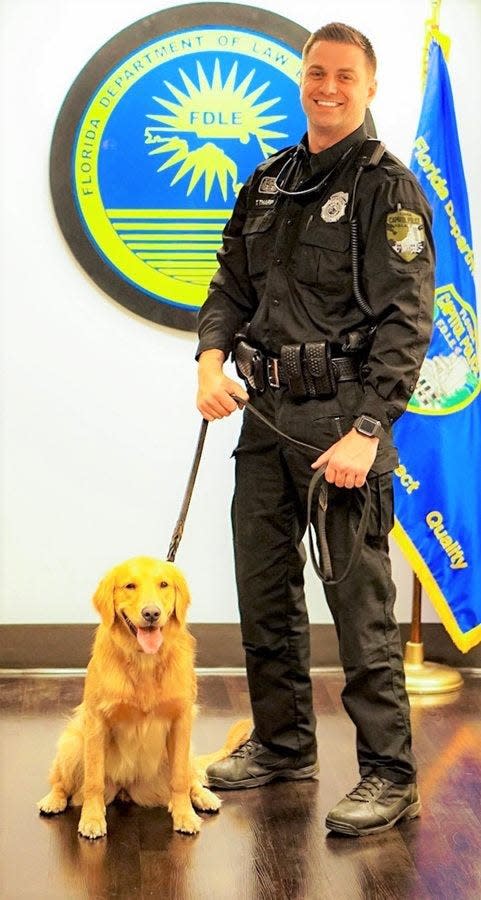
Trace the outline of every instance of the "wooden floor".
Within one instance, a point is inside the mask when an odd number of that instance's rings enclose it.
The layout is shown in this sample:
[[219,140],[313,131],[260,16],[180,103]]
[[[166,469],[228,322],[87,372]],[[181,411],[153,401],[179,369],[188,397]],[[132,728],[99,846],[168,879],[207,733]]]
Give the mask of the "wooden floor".
[[[317,781],[273,784],[260,789],[223,794],[224,804],[218,816],[205,816],[201,833],[196,838],[173,833],[170,818],[164,809],[149,810],[118,804],[110,807],[107,814],[109,837],[93,843],[77,838],[78,809],[55,818],[38,817],[34,802],[47,791],[46,776],[64,716],[81,697],[81,678],[7,678],[0,680],[1,734],[0,896],[3,900],[93,898],[162,898],[172,900],[343,900],[404,898],[446,900],[479,900],[481,893],[481,678],[468,678],[461,693],[442,706],[413,706],[415,743],[420,769],[419,781],[424,808],[422,817],[379,835],[360,839],[335,836],[324,829],[324,814],[357,781],[352,727],[340,705],[341,674],[315,674],[315,703],[318,720],[320,775]],[[200,678],[201,714],[196,722],[194,738],[197,752],[207,752],[219,746],[230,723],[250,712],[244,677],[233,675],[207,675]]]

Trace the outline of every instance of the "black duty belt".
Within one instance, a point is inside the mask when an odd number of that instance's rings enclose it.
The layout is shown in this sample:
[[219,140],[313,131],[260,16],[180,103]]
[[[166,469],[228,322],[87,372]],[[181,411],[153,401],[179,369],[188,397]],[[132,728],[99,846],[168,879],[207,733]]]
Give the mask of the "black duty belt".
[[332,352],[335,348],[327,341],[310,342],[282,345],[279,356],[271,356],[266,352],[249,344],[244,335],[237,335],[235,343],[234,358],[238,372],[250,388],[260,394],[268,387],[275,390],[285,386],[291,396],[297,398],[328,398],[336,395],[338,383],[344,381],[359,381],[361,376],[362,353],[341,356]]
[[[332,366],[334,378],[337,382],[352,381],[360,380],[360,364],[358,359],[347,357],[335,357],[330,360]],[[265,356],[265,362],[267,382],[271,388],[276,389],[289,384],[285,366],[280,358]]]

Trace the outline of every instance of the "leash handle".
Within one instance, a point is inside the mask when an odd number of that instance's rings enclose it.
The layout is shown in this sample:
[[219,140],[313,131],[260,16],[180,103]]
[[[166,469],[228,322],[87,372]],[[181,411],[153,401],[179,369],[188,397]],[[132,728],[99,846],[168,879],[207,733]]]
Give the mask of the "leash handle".
[[[309,485],[307,503],[307,527],[311,560],[316,573],[323,583],[327,585],[334,585],[344,581],[352,569],[357,564],[362,548],[362,544],[366,533],[371,504],[371,491],[367,480],[362,488],[357,488],[364,496],[363,512],[355,536],[352,551],[345,569],[339,578],[334,579],[332,563],[327,539],[326,524],[328,501],[328,483],[323,478],[327,465],[325,464],[318,469],[311,478]],[[243,400],[235,395],[231,395],[241,408],[246,407],[248,411],[261,421],[273,431],[291,443],[305,449],[314,451],[320,455],[322,450],[314,446],[295,439],[281,431],[275,426],[248,401]],[[318,513],[317,518],[320,560],[317,560],[312,533],[313,529],[311,514],[314,492],[319,482]]]
[[167,561],[174,562],[175,556],[183,534],[184,526],[190,503],[203,449],[208,423],[207,419],[203,419],[201,425],[193,462],[178,519],[173,532],[167,556]]
[[311,561],[317,575],[325,585],[335,585],[345,580],[352,569],[357,563],[362,549],[362,544],[366,533],[371,504],[371,491],[367,479],[362,488],[356,489],[362,492],[365,498],[361,518],[355,536],[351,554],[343,573],[334,580],[332,563],[327,539],[326,524],[328,501],[328,484],[325,480],[321,482],[319,490],[317,519],[319,542],[319,561],[316,557],[313,536],[313,525],[311,519],[311,513],[314,491],[318,482],[324,474],[326,466],[322,466],[314,475],[309,483],[307,506],[307,526]]

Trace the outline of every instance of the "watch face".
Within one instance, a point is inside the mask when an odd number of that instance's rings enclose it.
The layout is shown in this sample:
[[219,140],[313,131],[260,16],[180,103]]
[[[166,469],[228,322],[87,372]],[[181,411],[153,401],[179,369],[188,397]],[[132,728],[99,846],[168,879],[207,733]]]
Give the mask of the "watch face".
[[374,436],[378,434],[380,430],[380,424],[378,421],[367,416],[361,416],[355,423],[355,427],[358,432],[367,436]]
[[377,423],[371,420],[364,418],[360,424],[363,431],[367,434],[371,435],[375,432]]

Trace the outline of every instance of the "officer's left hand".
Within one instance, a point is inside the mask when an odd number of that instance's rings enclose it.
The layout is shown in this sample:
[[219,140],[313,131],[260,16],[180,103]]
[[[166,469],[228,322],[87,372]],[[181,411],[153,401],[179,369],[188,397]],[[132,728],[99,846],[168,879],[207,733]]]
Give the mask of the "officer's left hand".
[[365,483],[366,477],[373,464],[376,457],[379,442],[379,438],[366,436],[353,429],[322,454],[312,465],[312,469],[317,469],[327,463],[325,478],[329,483],[334,483],[337,487],[346,488],[360,487]]

